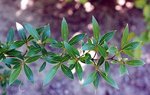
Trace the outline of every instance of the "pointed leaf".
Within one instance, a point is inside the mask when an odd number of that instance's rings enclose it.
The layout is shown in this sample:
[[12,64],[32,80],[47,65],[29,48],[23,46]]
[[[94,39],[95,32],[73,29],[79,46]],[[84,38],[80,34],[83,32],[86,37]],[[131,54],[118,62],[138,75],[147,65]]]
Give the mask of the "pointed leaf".
[[64,41],[67,41],[68,39],[69,32],[68,27],[68,25],[65,19],[66,18],[63,18],[61,26],[61,35]]
[[57,66],[52,67],[48,73],[47,72],[46,76],[44,80],[44,83],[42,84],[46,85],[53,79],[56,74],[57,71],[59,67],[59,65],[55,65]]
[[33,73],[31,69],[25,64],[24,65],[24,71],[28,79],[32,82],[34,82]]
[[23,41],[16,41],[10,45],[10,49],[15,49],[20,47],[26,43]]
[[110,66],[107,60],[105,63],[105,72],[108,73],[110,69]]
[[79,80],[82,80],[83,72],[81,65],[77,62],[76,64],[75,62],[75,67]]
[[125,64],[120,64],[119,71],[121,76],[122,76],[129,73],[128,72],[126,65],[125,67]]
[[16,64],[20,64],[21,61],[19,59],[15,58],[8,58],[1,61],[9,65]]
[[27,58],[25,62],[27,63],[31,63],[36,61],[42,56],[39,55],[35,55],[37,56],[34,56]]
[[92,22],[93,30],[94,38],[98,41],[100,34],[100,27],[94,16],[92,16]]
[[93,82],[94,87],[97,89],[99,84],[99,76],[97,72],[95,76],[96,77],[94,81]]
[[12,50],[11,50],[5,53],[8,54],[6,55],[12,56],[23,59],[23,57],[20,51],[14,49]]
[[14,69],[11,73],[9,80],[9,85],[11,85],[18,77],[21,71],[21,66],[17,67],[19,68]]
[[131,42],[127,44],[123,47],[123,50],[133,50],[138,47],[140,43],[138,42]]
[[82,50],[93,50],[95,46],[94,45],[89,43],[85,43],[82,47]]
[[112,39],[115,33],[114,30],[113,32],[109,32],[103,35],[102,38],[101,38],[99,43],[102,44],[105,40],[107,42]]
[[101,66],[104,62],[105,60],[103,56],[102,55],[98,61],[97,66]]
[[11,27],[7,35],[7,43],[10,42],[12,42],[14,39],[14,29],[12,28]]
[[108,76],[103,72],[100,73],[102,77],[108,84],[117,89],[119,89],[117,83],[109,76]]
[[64,45],[69,55],[75,57],[77,54],[79,56],[80,55],[77,49],[73,47],[69,44],[66,42],[64,42]]
[[90,74],[84,82],[83,85],[85,86],[91,83],[95,80],[96,76],[96,72],[94,72]]
[[68,67],[72,70],[75,68],[75,64],[72,64]]
[[46,62],[44,62],[41,66],[39,70],[39,72],[43,71],[44,70],[46,66]]
[[33,46],[29,46],[28,48],[29,50],[27,54],[27,56],[33,56],[37,54],[41,51],[41,48],[35,47]]
[[40,38],[39,34],[38,33],[34,27],[30,24],[29,23],[25,23],[24,25],[25,29],[29,32],[29,34],[33,37],[38,41]]
[[49,24],[45,26],[44,27],[44,28],[42,36],[42,41],[44,41],[48,38],[49,38],[51,33]]
[[128,24],[127,24],[123,32],[121,43],[121,47],[125,47],[123,46],[128,43],[128,41],[129,29]]
[[80,34],[75,36],[69,41],[70,46],[71,45],[73,45],[77,43],[83,39],[85,35],[86,34]]
[[74,79],[74,77],[72,73],[71,69],[66,66],[62,64],[61,67],[62,70],[65,75],[71,79]]
[[101,56],[106,57],[107,55],[106,49],[101,46],[98,46],[98,50]]
[[26,40],[27,36],[26,38],[26,33],[24,28],[20,23],[16,22],[16,27],[19,35],[21,39]]
[[129,60],[131,61],[126,61],[126,65],[127,64],[131,66],[141,66],[145,64],[144,61],[140,60]]

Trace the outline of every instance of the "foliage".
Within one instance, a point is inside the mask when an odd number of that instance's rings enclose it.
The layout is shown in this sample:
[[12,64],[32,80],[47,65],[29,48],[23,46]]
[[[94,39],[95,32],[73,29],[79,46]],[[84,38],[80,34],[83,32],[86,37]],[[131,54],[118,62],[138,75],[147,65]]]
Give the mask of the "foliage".
[[[150,43],[150,4],[149,0],[134,0],[134,3],[135,7],[142,10],[144,19],[146,23],[146,29],[139,35],[141,36],[135,37],[135,40],[142,41],[142,43],[143,45],[148,44]],[[138,58],[140,58],[142,53],[141,48],[142,48],[140,44],[134,52],[133,55],[134,56]]]
[[150,23],[150,4],[148,0],[135,0],[135,7],[136,7],[140,9],[142,9],[145,22],[146,22],[146,28],[144,32],[142,32],[139,38],[141,40],[146,44],[146,43],[150,43],[150,25],[149,27]]
[[[119,71],[121,75],[127,74],[127,66],[140,66],[144,64],[144,62],[138,59],[128,56],[129,54],[126,52],[132,51],[138,47],[142,43],[129,39],[129,33],[128,24],[124,30],[121,43],[118,47],[113,44],[108,42],[114,37],[115,31],[108,32],[102,36],[99,25],[97,21],[93,15],[92,19],[93,31],[93,37],[91,38],[87,35],[83,33],[77,35],[69,38],[69,31],[67,21],[63,17],[61,28],[61,32],[62,40],[60,41],[53,38],[51,36],[50,26],[48,25],[38,28],[33,27],[31,24],[27,23],[23,24],[16,23],[16,26],[20,39],[16,40],[15,36],[15,32],[13,28],[10,29],[7,36],[6,42],[0,44],[0,59],[5,65],[7,67],[12,71],[9,78],[9,85],[13,84],[23,71],[29,81],[34,82],[34,75],[31,68],[29,64],[31,64],[39,59],[44,61],[39,69],[39,72],[42,72],[48,64],[52,64],[53,66],[45,76],[43,84],[48,85],[60,69],[63,72],[65,76],[71,79],[75,79],[71,69],[75,69],[79,80],[82,80],[84,72],[83,71],[82,64],[89,65],[95,69],[92,71],[82,85],[86,85],[92,83],[97,88],[99,84],[100,76],[110,85],[115,88],[119,88],[115,80],[111,77],[110,72],[111,65],[116,64],[120,65]],[[48,48],[58,49],[61,51],[58,53]],[[26,51],[22,51],[18,48],[22,47],[25,46]],[[94,51],[96,54],[92,57],[89,51]],[[0,76],[1,82],[3,82],[4,76]],[[96,55],[100,56],[97,58],[94,56]],[[28,36],[26,32],[29,32]],[[78,49],[75,47],[78,46]],[[126,55],[126,57],[123,56]]]
[[[77,2],[81,4],[84,4],[90,0],[78,0]],[[74,0],[65,0],[65,2],[68,2],[66,3],[71,2],[76,1]]]

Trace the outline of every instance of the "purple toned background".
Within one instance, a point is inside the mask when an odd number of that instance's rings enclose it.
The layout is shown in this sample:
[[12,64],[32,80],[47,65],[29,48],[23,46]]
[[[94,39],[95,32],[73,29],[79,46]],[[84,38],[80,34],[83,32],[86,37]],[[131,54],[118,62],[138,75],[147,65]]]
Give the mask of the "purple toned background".
[[[117,30],[116,35],[113,41],[116,45],[120,41],[121,37],[121,32],[124,26],[128,23],[131,31],[134,31],[138,35],[145,30],[145,23],[142,15],[142,11],[133,7],[131,0],[122,7],[117,7],[117,3],[113,0],[89,0],[93,2],[89,3],[89,2],[83,5],[75,2],[69,3],[61,2],[64,0],[5,0],[0,0],[0,40],[5,41],[6,37],[6,34],[10,27],[15,27],[15,23],[17,22],[21,23],[25,22],[29,22],[35,26],[40,26],[49,23],[51,27],[52,35],[58,39],[60,38],[60,26],[62,17],[65,17],[69,25],[69,29],[71,35],[78,32],[84,32],[88,34],[92,34],[91,29],[91,16],[94,15],[100,24],[101,26],[102,33],[106,32],[110,30]],[[115,89],[106,84],[102,79],[100,82],[100,86],[96,91],[92,85],[88,85],[87,87],[83,87],[80,83],[76,77],[75,80],[71,80],[65,77],[62,72],[58,72],[56,76],[48,86],[44,87],[42,86],[42,82],[43,78],[47,72],[52,66],[48,64],[45,70],[41,73],[37,72],[41,63],[40,61],[30,65],[34,73],[35,80],[34,84],[30,83],[26,78],[23,72],[19,78],[25,85],[7,87],[8,95],[95,95],[136,95],[134,94],[141,95],[150,95],[150,49],[150,45],[146,45],[143,49],[143,53],[142,58],[146,63],[143,67],[132,68],[132,67],[128,68],[130,74],[122,77],[119,76],[118,70],[118,66],[112,66],[111,70],[113,78],[117,81],[120,89],[118,90]],[[85,69],[86,72],[84,76],[87,76],[91,69],[87,66]],[[2,90],[0,87],[0,95]]]

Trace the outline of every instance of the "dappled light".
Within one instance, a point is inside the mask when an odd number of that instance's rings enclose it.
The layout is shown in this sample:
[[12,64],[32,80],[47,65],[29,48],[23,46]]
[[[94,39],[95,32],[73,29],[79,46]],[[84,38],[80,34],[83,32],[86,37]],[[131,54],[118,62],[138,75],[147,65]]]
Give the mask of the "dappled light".
[[29,5],[29,0],[21,0],[20,5],[21,10],[23,10],[27,9],[28,3]]
[[131,2],[126,2],[126,7],[130,9],[134,7],[134,4]]
[[94,10],[94,6],[89,2],[86,2],[84,5],[84,7],[86,12],[90,12]]
[[118,5],[123,6],[126,2],[126,0],[117,0]]

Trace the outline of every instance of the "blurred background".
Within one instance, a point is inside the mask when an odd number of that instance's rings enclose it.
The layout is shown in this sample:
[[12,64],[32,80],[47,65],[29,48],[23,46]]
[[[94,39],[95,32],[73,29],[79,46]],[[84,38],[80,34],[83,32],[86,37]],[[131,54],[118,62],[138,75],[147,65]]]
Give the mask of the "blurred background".
[[[10,87],[6,87],[8,95],[136,95],[134,94],[141,95],[150,95],[150,52],[150,1],[148,0],[0,0],[0,39],[2,42],[6,40],[6,35],[10,27],[15,27],[15,23],[17,22],[21,23],[28,22],[37,27],[44,25],[49,23],[51,28],[52,36],[58,39],[60,38],[60,31],[61,21],[64,16],[67,21],[69,26],[70,36],[74,34],[79,32],[83,32],[92,35],[92,31],[91,19],[93,14],[101,26],[102,33],[105,33],[111,30],[117,30],[115,37],[112,42],[116,44],[120,42],[123,28],[128,24],[131,32],[136,39],[143,41],[144,45],[141,51],[135,52],[135,57],[136,55],[140,56],[146,63],[144,66],[135,68],[129,67],[129,75],[124,76],[120,78],[118,71],[118,66],[113,66],[111,71],[113,77],[117,82],[119,86],[119,90],[113,88],[108,85],[101,79],[99,88],[97,90],[91,85],[86,86],[88,87],[83,87],[80,81],[76,78],[73,80],[66,78],[60,71],[48,86],[44,87],[42,86],[42,82],[43,78],[47,72],[52,66],[47,66],[45,70],[41,73],[38,72],[39,66],[42,64],[34,63],[31,67],[34,73],[35,83],[33,84],[28,81],[23,72],[19,78],[23,83],[23,85],[14,85]],[[87,69],[89,68],[85,68],[85,76],[91,71]],[[0,95],[3,91],[2,87],[0,87]]]

